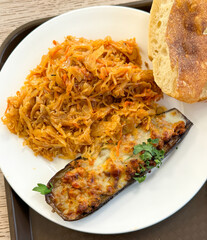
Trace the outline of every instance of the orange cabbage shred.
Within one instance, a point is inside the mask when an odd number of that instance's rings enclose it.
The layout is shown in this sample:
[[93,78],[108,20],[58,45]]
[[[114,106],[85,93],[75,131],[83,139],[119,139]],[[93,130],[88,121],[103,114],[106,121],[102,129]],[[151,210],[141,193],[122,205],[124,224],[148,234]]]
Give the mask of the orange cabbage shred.
[[8,105],[4,117],[1,119],[11,132],[24,139],[24,143],[30,147],[36,155],[40,155],[50,160],[57,156],[64,158],[73,159],[79,154],[86,158],[91,159],[96,158],[103,147],[120,144],[120,139],[128,134],[133,134],[138,125],[156,113],[157,107],[156,101],[162,97],[161,91],[154,81],[152,70],[142,70],[141,67],[142,62],[135,39],[131,39],[123,41],[114,41],[109,37],[97,40],[90,40],[68,36],[62,44],[53,40],[54,47],[50,48],[48,53],[42,57],[40,64],[33,70],[29,74],[22,88],[18,91],[15,96],[8,98]]

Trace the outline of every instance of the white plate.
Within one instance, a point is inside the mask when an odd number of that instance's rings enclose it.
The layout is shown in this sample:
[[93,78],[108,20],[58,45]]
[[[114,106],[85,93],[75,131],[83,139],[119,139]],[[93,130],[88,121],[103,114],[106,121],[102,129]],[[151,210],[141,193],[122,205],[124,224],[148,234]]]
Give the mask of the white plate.
[[[52,162],[47,161],[41,157],[35,157],[30,149],[22,145],[23,140],[10,133],[4,125],[0,122],[0,166],[6,178],[12,187],[21,198],[31,207],[39,213],[52,221],[68,228],[85,232],[107,234],[128,232],[144,228],[160,221],[171,215],[187,203],[197,192],[206,180],[207,173],[206,148],[207,118],[206,103],[199,103],[190,105],[182,103],[166,96],[163,102],[168,108],[177,107],[195,124],[179,147],[163,164],[160,169],[152,172],[142,184],[135,183],[112,200],[98,211],[84,219],[74,222],[64,222],[56,213],[52,213],[49,205],[44,201],[44,197],[31,189],[39,182],[46,184],[51,177],[67,163],[67,161],[58,159]],[[88,8],[72,11],[57,17],[47,22],[36,29],[23,40],[13,52],[5,64],[2,70],[0,82],[0,116],[3,116],[6,106],[6,101],[7,97],[13,95],[22,85],[30,69],[34,69],[40,61],[42,55],[47,52],[48,47],[52,47],[52,40],[63,41],[65,36],[70,35],[92,39],[103,38],[109,35],[115,40],[125,39],[135,37],[140,47],[143,60],[147,59],[148,24],[149,14],[144,12],[128,8],[120,7],[105,6]]]

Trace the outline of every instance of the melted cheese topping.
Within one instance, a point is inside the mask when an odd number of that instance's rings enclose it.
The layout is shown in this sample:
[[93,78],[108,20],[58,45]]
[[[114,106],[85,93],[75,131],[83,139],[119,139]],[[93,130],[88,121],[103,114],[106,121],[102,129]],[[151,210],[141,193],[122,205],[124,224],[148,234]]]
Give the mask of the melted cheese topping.
[[[185,130],[185,120],[180,113],[176,111],[172,111],[165,114],[162,114],[152,118],[147,131],[146,129],[146,125],[141,125],[137,130],[137,136],[125,135],[122,137],[120,146],[118,152],[113,149],[118,147],[112,145],[111,150],[107,149],[103,149],[100,153],[98,158],[93,162],[86,161],[82,159],[71,162],[70,167],[71,169],[65,172],[56,183],[52,191],[53,199],[57,210],[62,213],[62,216],[67,220],[75,220],[83,217],[98,208],[115,194],[132,181],[135,174],[140,172],[141,167],[145,167],[145,162],[140,159],[131,158],[134,146],[143,142],[146,142],[148,138],[159,138],[159,146],[162,147],[165,142],[169,141],[172,136],[182,134]],[[150,166],[156,166],[155,161],[150,161]]]

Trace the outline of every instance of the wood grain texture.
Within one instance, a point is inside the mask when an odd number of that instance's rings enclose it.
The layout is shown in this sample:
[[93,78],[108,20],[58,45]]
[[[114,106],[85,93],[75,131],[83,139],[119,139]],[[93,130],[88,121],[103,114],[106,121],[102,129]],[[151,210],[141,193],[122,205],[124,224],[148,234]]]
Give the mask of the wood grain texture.
[[[50,17],[61,14],[70,10],[80,8],[91,6],[100,5],[110,5],[121,4],[127,2],[133,2],[133,0],[129,1],[125,0],[82,0],[84,1],[76,0],[29,0],[0,0],[0,46],[5,38],[14,30],[21,25],[33,20],[42,18],[46,17]],[[4,184],[3,175],[0,170],[0,240],[7,240],[11,239],[10,237],[8,217],[7,210]]]
[[9,225],[8,218],[7,207],[6,202],[5,191],[4,184],[4,180],[2,172],[0,170],[0,238],[1,240],[5,240],[10,239]]
[[0,22],[1,26],[0,31],[0,45],[8,34],[19,26],[30,21],[41,18],[45,17],[49,17],[61,14],[70,10],[89,6],[102,5],[106,5],[119,4],[127,2],[127,0],[82,0],[84,1],[76,0],[70,0],[72,1],[64,0],[34,0],[30,1],[22,0],[0,0]]

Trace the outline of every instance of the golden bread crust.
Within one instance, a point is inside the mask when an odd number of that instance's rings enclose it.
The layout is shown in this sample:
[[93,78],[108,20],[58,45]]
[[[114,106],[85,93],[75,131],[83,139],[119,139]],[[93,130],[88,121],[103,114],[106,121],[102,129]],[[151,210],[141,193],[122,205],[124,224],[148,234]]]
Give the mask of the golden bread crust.
[[154,0],[153,3],[150,14],[149,35],[148,54],[153,64],[153,71],[156,83],[162,90],[166,94],[182,101],[191,103],[207,99],[207,18],[207,0]]
[[168,21],[166,36],[166,41],[168,45],[172,69],[177,65],[178,71],[178,78],[176,82],[176,90],[178,93],[180,100],[188,102],[195,102],[199,101],[201,95],[205,84],[207,80],[207,35],[203,34],[207,26],[207,0],[176,0],[173,5],[171,11]]

